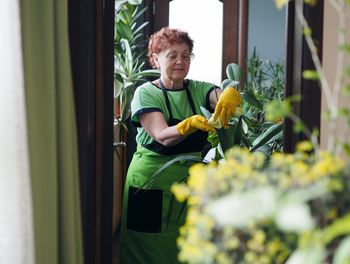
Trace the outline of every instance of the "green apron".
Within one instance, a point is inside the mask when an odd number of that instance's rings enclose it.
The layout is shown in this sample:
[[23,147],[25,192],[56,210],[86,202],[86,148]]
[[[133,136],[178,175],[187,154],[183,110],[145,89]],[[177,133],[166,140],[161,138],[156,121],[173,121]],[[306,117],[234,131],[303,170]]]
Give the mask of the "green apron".
[[[188,176],[188,167],[184,164],[177,163],[167,168],[152,185],[152,189],[145,191],[139,189],[152,174],[173,157],[162,156],[141,146],[139,146],[130,165],[128,173],[128,179],[125,186],[124,197],[124,202],[121,235],[121,244],[120,248],[121,256],[121,264],[135,264],[142,263],[146,264],[167,263],[178,263],[177,258],[178,252],[176,242],[179,227],[184,224],[186,212],[181,209],[182,205],[173,198],[170,188],[173,183],[181,180]],[[174,200],[171,216],[168,215],[170,200]],[[200,153],[192,153],[198,156]]]
[[[149,144],[142,146],[138,145],[137,149],[130,164],[124,189],[120,248],[121,264],[146,264],[179,263],[177,259],[178,249],[176,243],[176,239],[179,234],[179,227],[183,225],[185,220],[186,212],[183,208],[183,205],[177,202],[170,190],[173,183],[183,181],[188,175],[188,166],[184,163],[176,163],[167,168],[150,187],[141,189],[153,174],[168,161],[179,155],[194,155],[200,157],[203,148],[206,142],[207,134],[201,131],[197,131],[175,146],[167,147],[155,141]],[[171,126],[176,124],[181,121],[173,118],[169,100],[167,93],[162,84],[161,84],[167,107],[170,114],[168,125]],[[191,95],[185,84],[188,100],[192,110],[195,115],[194,104]]]

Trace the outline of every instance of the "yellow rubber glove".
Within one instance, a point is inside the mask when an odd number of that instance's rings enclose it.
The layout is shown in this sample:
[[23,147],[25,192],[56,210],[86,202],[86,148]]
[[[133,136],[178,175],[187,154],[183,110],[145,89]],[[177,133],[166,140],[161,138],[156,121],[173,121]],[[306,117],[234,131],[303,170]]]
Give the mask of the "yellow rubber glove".
[[215,109],[213,117],[213,121],[216,122],[219,117],[219,119],[220,123],[224,125],[224,127],[226,127],[231,117],[235,112],[237,107],[241,104],[243,100],[239,92],[239,91],[232,87],[227,87],[220,96]]
[[215,132],[214,128],[208,124],[208,122],[206,118],[200,115],[193,115],[180,122],[176,125],[176,127],[179,133],[184,136],[187,136],[197,131],[197,130],[201,130],[206,132],[210,131]]

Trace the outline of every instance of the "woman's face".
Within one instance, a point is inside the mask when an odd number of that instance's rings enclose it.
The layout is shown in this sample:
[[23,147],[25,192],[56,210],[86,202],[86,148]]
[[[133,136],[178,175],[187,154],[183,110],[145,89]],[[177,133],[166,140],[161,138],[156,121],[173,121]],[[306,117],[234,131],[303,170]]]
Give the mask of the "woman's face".
[[191,57],[188,45],[184,43],[180,44],[176,44],[172,45],[158,53],[154,55],[154,60],[156,64],[157,68],[160,68],[161,76],[170,80],[174,82],[182,82],[188,73],[190,65]]

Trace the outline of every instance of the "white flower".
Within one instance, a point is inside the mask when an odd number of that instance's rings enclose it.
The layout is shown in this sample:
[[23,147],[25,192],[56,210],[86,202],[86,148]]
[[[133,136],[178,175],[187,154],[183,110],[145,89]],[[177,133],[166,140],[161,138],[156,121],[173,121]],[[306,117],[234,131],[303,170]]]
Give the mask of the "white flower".
[[224,197],[218,199],[208,205],[208,214],[214,218],[219,225],[223,226],[230,225],[228,226],[244,227],[248,225],[253,221],[270,217],[274,214],[277,207],[277,197],[275,189],[272,187],[268,186],[266,187],[260,187],[244,193],[234,194],[230,194]]
[[277,224],[281,229],[285,231],[300,232],[312,229],[314,225],[314,222],[311,215],[310,210],[308,206],[300,203],[301,204],[286,204],[277,212],[276,219]]

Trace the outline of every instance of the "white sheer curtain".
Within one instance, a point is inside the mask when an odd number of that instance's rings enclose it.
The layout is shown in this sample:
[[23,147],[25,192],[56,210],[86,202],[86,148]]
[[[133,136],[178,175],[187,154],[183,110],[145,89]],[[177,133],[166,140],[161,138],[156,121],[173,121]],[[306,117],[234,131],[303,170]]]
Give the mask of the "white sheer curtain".
[[0,45],[0,131],[0,263],[6,263],[17,264],[21,263],[30,264],[34,263],[34,249],[31,196],[27,139],[24,84],[23,80],[22,57],[20,33],[20,23],[19,0],[1,0],[0,5],[0,34],[1,38]]

